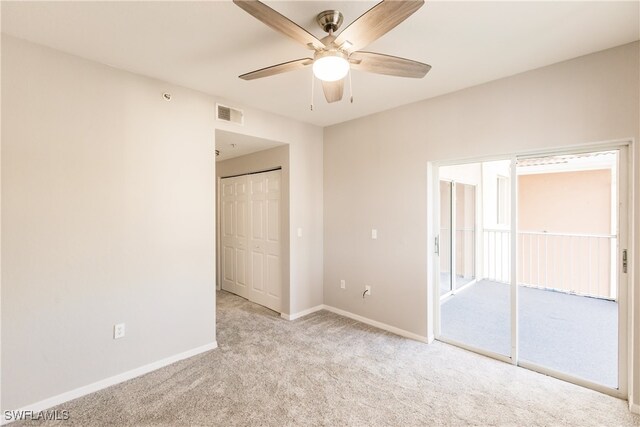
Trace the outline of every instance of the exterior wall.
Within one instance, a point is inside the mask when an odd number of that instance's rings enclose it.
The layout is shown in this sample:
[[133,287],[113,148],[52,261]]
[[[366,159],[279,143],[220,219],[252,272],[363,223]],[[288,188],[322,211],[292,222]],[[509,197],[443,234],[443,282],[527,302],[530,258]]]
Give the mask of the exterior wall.
[[611,169],[523,175],[518,176],[518,226],[521,231],[532,231],[558,233],[609,234],[611,229]]
[[[607,236],[611,231],[611,169],[523,175],[518,176],[518,193],[519,261],[518,282],[537,287],[554,289],[579,294],[611,299],[617,299],[617,290],[612,279],[612,263],[616,262],[611,253],[612,241]],[[590,237],[581,235],[599,235]]]
[[[456,185],[456,207],[455,211],[456,233],[456,274],[468,280],[478,276],[481,263],[480,245],[482,217],[482,163],[465,164],[440,167],[439,172],[440,179],[454,181]],[[448,253],[443,253],[442,250],[447,251],[450,247],[450,237],[445,229],[441,229],[440,234],[441,251],[440,264],[440,272],[448,272],[450,268],[450,257]],[[441,225],[445,215],[449,215],[446,203],[450,203],[449,196],[442,196],[441,190]]]

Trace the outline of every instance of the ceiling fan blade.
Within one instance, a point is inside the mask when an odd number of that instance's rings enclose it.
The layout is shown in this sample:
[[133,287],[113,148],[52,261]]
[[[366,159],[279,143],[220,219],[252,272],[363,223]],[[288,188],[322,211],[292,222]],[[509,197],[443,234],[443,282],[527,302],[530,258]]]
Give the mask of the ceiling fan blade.
[[430,65],[407,59],[388,55],[370,52],[359,51],[351,54],[349,58],[352,69],[387,75],[403,77],[420,78],[424,77],[431,68]]
[[292,71],[303,68],[313,63],[313,60],[310,58],[303,58],[271,66],[240,75],[239,78],[246,80],[251,80],[270,76],[287,72]]
[[261,2],[256,0],[233,0],[235,4],[257,19],[273,29],[291,38],[304,45],[313,49],[321,49],[325,47],[323,43],[307,31],[273,9]]
[[331,82],[322,81],[322,84],[325,97],[328,103],[331,103],[339,101],[342,99],[344,90],[344,79]]
[[[365,13],[353,22],[339,34],[334,42],[337,45],[350,52],[356,51],[363,48],[388,32],[406,19],[420,8],[424,4],[424,0],[383,0]],[[345,42],[349,42],[348,46],[343,46]]]

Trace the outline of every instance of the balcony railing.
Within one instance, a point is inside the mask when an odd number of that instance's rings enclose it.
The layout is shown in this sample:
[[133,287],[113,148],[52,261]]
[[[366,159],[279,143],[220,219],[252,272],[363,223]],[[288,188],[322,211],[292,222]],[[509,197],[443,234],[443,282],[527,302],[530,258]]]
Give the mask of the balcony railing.
[[[615,275],[617,235],[609,235],[533,232],[518,232],[518,271],[517,282],[521,285],[613,300],[617,299],[617,293]],[[483,234],[484,256],[484,276],[488,279],[506,283],[510,282],[510,230],[485,229]]]

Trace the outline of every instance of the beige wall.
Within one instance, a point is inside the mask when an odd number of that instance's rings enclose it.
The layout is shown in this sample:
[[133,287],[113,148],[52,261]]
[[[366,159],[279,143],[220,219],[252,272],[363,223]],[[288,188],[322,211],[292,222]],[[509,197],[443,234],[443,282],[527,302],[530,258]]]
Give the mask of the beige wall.
[[[304,238],[291,241],[291,307],[297,311],[322,303],[322,129],[149,78],[122,71],[2,35],[2,231],[2,409],[16,409],[215,341],[215,170],[214,153],[216,128],[288,143],[290,162],[290,225],[305,229]],[[244,108],[246,126],[240,127],[215,120],[215,102]],[[112,340],[112,326],[126,321],[126,338]],[[172,92],[172,102],[163,101],[162,92]]]
[[461,183],[456,183],[456,252],[456,274],[468,279],[475,278],[475,258],[476,244],[478,236],[478,231],[476,227],[477,217],[476,213],[477,209],[476,202],[478,198],[477,187],[473,185]]
[[[639,43],[633,43],[377,114],[326,128],[324,169],[325,207],[325,303],[426,337],[428,332],[429,298],[427,294],[428,235],[427,163],[431,161],[480,157],[623,138],[639,138]],[[366,283],[372,285],[372,296],[363,301],[360,288]],[[340,278],[346,278],[352,285],[342,292],[339,287]],[[369,234],[372,227],[379,229],[379,240],[370,240]],[[640,295],[636,295],[636,304],[640,308]],[[636,331],[636,353],[640,337]],[[636,209],[639,200],[636,188]],[[640,150],[636,150],[636,164]],[[633,286],[638,287],[637,277]]]
[[[290,278],[291,274],[290,267],[290,212],[289,195],[290,179],[289,146],[284,145],[274,148],[253,153],[248,155],[237,157],[216,163],[216,177],[220,178],[267,170],[281,167],[281,177],[282,181],[280,194],[282,206],[281,228],[282,232],[281,238],[283,243],[281,255],[282,261],[282,312],[286,314],[291,313],[290,308],[291,304],[290,297]],[[218,255],[221,253],[218,248]]]
[[[539,173],[518,176],[518,238],[520,265],[518,272],[518,282],[540,287],[556,289],[584,295],[616,299],[617,289],[611,279],[611,267],[612,261],[610,239],[604,236],[611,234],[611,173],[610,169]],[[553,234],[576,234],[599,235],[600,237],[559,236]],[[543,232],[546,234],[529,234],[525,232]]]
[[[509,230],[511,221],[510,216],[511,178],[510,180],[511,170],[511,160],[500,160],[497,161],[482,162],[482,179],[483,187],[482,198],[483,204],[482,208],[483,214],[483,228],[488,229]],[[498,177],[506,178],[506,186],[507,190],[505,203],[506,207],[504,214],[506,220],[502,223],[498,223]]]
[[[466,278],[473,278],[479,273],[477,261],[480,255],[481,231],[480,226],[482,222],[482,163],[468,163],[456,165],[439,167],[439,178],[443,180],[454,181],[456,185],[456,227],[457,231],[456,254],[456,274]],[[441,267],[440,271],[447,271],[451,268],[448,264],[450,255],[441,252],[440,262]],[[450,237],[440,232],[440,242],[445,244],[442,249],[449,250]],[[446,209],[442,202],[450,204],[450,200],[441,199],[441,207],[440,212],[441,222]]]
[[523,175],[518,175],[518,226],[520,231],[544,231],[552,233],[609,234],[611,230],[611,169]]

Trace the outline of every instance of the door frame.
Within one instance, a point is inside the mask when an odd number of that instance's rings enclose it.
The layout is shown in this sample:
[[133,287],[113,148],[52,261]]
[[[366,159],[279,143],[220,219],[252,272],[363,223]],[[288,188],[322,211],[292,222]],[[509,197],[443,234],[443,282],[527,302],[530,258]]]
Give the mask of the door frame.
[[[241,177],[249,177],[253,175],[262,174],[273,172],[279,172],[280,182],[280,201],[281,205],[279,210],[280,256],[280,307],[278,311],[268,307],[261,302],[252,300],[249,296],[252,290],[248,289],[249,293],[246,297],[234,293],[234,294],[253,302],[278,313],[286,319],[285,308],[289,303],[287,294],[288,280],[289,271],[285,267],[285,258],[284,253],[289,254],[288,241],[285,237],[288,234],[285,226],[285,214],[282,209],[283,197],[287,195],[286,205],[289,206],[289,190],[283,193],[283,179],[285,175],[283,166],[276,166],[245,172],[233,173],[226,175],[221,175],[216,177],[216,230],[216,290],[223,290],[222,285],[222,247],[222,181],[225,179]],[[247,208],[249,219],[251,216],[250,210],[251,208],[249,203]]]
[[[430,196],[432,219],[427,225],[429,239],[427,245],[430,255],[428,265],[433,272],[428,277],[428,305],[434,314],[427,326],[428,336],[471,351],[588,388],[623,399],[629,399],[629,385],[631,381],[633,354],[632,342],[633,325],[631,324],[634,305],[631,278],[634,270],[633,259],[630,248],[633,242],[633,231],[632,227],[633,211],[634,142],[633,138],[531,150],[524,150],[508,154],[428,162],[428,192]],[[625,202],[627,208],[618,210],[618,263],[621,263],[623,248],[627,250],[628,273],[624,273],[618,265],[618,388],[612,388],[532,363],[520,361],[518,355],[518,316],[517,255],[517,174],[516,165],[517,159],[613,150],[618,150],[624,154],[618,162],[619,203]],[[440,216],[439,167],[446,166],[493,161],[510,160],[511,164],[511,228],[511,269],[510,273],[511,331],[511,354],[507,356],[450,339],[441,336],[441,322],[439,286],[439,256],[436,250],[435,240],[439,238]]]

